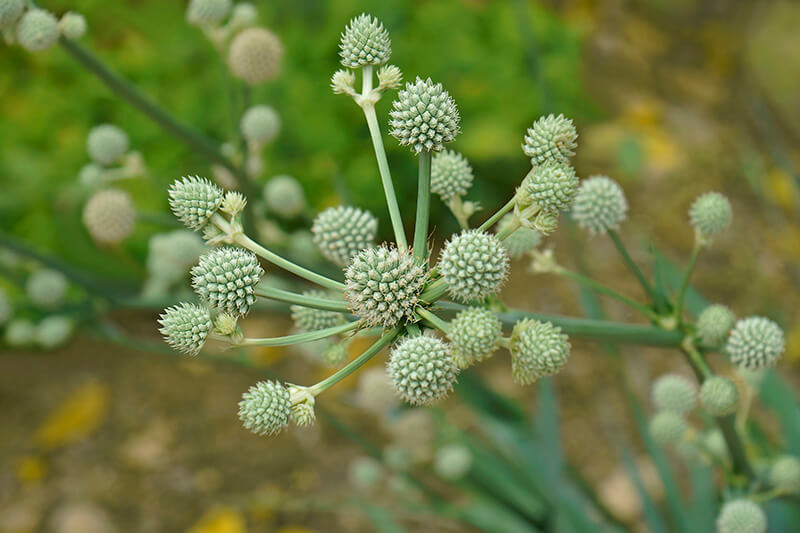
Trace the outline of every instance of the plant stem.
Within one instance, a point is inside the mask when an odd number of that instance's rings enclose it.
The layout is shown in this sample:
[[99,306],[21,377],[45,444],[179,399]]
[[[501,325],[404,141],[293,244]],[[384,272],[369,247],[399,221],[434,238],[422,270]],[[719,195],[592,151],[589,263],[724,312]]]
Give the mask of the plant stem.
[[514,217],[512,223],[502,228],[503,229],[496,234],[497,238],[502,241],[506,239],[518,229],[521,227],[521,222],[518,217]]
[[426,287],[420,295],[419,299],[428,303],[432,303],[438,300],[446,294],[448,286],[445,280],[440,278]]
[[450,324],[436,315],[432,312],[425,308],[418,306],[415,311],[421,318],[436,328],[447,334],[450,328]]
[[609,229],[607,232],[612,241],[628,267],[635,276],[645,291],[651,299],[651,301],[656,302],[656,297],[655,292],[641,270],[633,260],[629,254],[624,244],[615,230]]
[[414,255],[420,262],[424,262],[427,258],[428,252],[427,242],[430,208],[430,191],[431,169],[432,153],[427,150],[423,150],[419,156],[418,194],[413,246]]
[[658,319],[657,315],[649,308],[630,299],[620,294],[612,289],[578,273],[559,267],[554,273],[567,277],[600,293],[605,294],[618,300],[639,311],[649,318],[654,321]]
[[686,291],[688,287],[690,278],[696,262],[699,253],[702,248],[702,244],[696,239],[689,261],[685,270],[676,302],[674,314],[676,320],[680,323],[682,323],[683,309],[683,305]]
[[259,285],[254,293],[258,296],[278,301],[299,305],[306,307],[344,313],[349,313],[346,302],[338,300],[309,296],[295,293],[276,288]]
[[232,343],[236,346],[284,346],[314,341],[355,330],[360,326],[359,322],[350,322],[345,324],[320,330],[273,338],[246,338],[237,343]]
[[513,196],[510,200],[493,215],[477,228],[481,231],[485,231],[492,227],[496,223],[507,213],[514,207],[515,199]]

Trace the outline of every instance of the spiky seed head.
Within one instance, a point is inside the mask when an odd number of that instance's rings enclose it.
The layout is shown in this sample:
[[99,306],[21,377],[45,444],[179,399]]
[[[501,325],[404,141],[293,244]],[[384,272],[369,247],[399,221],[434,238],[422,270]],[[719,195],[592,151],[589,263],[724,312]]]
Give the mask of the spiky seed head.
[[432,159],[431,174],[431,191],[440,196],[445,203],[453,198],[465,195],[473,183],[473,170],[467,159],[460,153],[450,150],[445,150],[434,155]]
[[773,463],[770,469],[769,478],[771,484],[776,488],[789,492],[796,492],[800,491],[800,459],[791,455],[784,455],[777,458]]
[[343,206],[327,208],[320,213],[313,222],[311,230],[314,240],[323,256],[334,263],[343,266],[349,264],[353,256],[362,250],[373,247],[379,221],[369,212],[355,207]]
[[404,90],[399,91],[397,98],[393,103],[393,109],[390,113],[391,135],[395,137],[401,145],[411,147],[414,152],[431,151],[439,152],[444,149],[444,144],[452,142],[460,131],[460,116],[456,103],[439,82],[435,84],[429,79],[423,80],[418,77],[414,83],[407,83]]
[[222,203],[220,207],[220,211],[234,217],[243,211],[247,204],[246,197],[237,191],[228,191],[225,195]]
[[[341,324],[343,319],[342,315],[337,312],[318,309],[296,305],[291,305],[291,316],[294,323],[297,328],[303,331],[316,331],[336,326]],[[306,296],[321,298],[330,298],[324,291],[316,290],[312,290],[302,293]]]
[[9,346],[17,348],[32,345],[35,340],[37,328],[30,320],[22,318],[18,318],[10,321],[5,328],[5,341]]
[[[541,242],[541,234],[537,230],[521,226],[514,231],[503,240],[502,243],[511,258],[518,258],[537,247]],[[501,220],[498,226],[498,232],[502,232],[514,222],[515,215],[510,213],[504,216]]]
[[120,160],[125,154],[129,147],[129,142],[127,134],[117,126],[110,124],[102,124],[93,128],[89,133],[87,139],[87,149],[90,157],[97,163],[104,165],[110,165]]
[[604,234],[609,230],[617,230],[620,224],[627,216],[628,205],[623,191],[617,182],[605,176],[592,176],[582,182],[576,194],[571,213],[578,226],[588,231],[592,234]]
[[442,447],[437,450],[434,460],[434,471],[441,477],[448,480],[456,480],[461,478],[468,473],[472,465],[473,458],[469,448],[462,444],[450,444]]
[[0,31],[9,28],[15,24],[22,15],[25,9],[25,0],[0,0]]
[[254,27],[243,30],[237,34],[230,45],[227,60],[230,71],[236,77],[251,85],[257,85],[273,79],[279,74],[283,52],[283,47],[279,38],[269,30],[259,27]]
[[87,23],[85,17],[81,14],[73,12],[68,12],[64,14],[59,22],[59,28],[62,34],[68,39],[75,40],[81,38],[86,33],[87,27]]
[[291,414],[291,408],[290,393],[284,385],[276,381],[262,381],[251,387],[244,393],[240,402],[238,415],[244,426],[253,433],[264,436],[270,436],[279,433],[288,426]]
[[452,298],[464,302],[474,301],[497,293],[508,275],[509,261],[508,255],[502,244],[495,236],[477,229],[462,231],[446,243],[439,262],[439,269],[448,286],[448,292]]
[[315,397],[308,387],[304,387],[292,384],[286,385],[290,396],[290,406],[291,404],[290,418],[297,426],[304,427],[313,425],[315,421],[315,413],[314,409],[315,403]]
[[697,333],[700,339],[706,344],[710,346],[719,346],[725,340],[735,321],[735,316],[725,305],[715,304],[707,307],[702,311],[697,320]]
[[561,329],[549,322],[544,322],[533,319],[525,319],[516,323],[512,332],[510,347],[512,362],[512,375],[515,382],[521,385],[528,385],[542,377],[554,375],[566,364],[570,354],[570,345],[568,337]]
[[524,154],[530,158],[534,166],[553,161],[561,163],[568,163],[570,158],[574,155],[574,151],[577,146],[576,142],[578,135],[573,122],[562,115],[555,116],[551,114],[541,117],[527,130],[522,147]]
[[74,323],[69,317],[58,315],[51,315],[43,319],[36,327],[35,342],[44,349],[53,349],[63,345],[69,338],[74,328]]
[[403,77],[400,68],[394,65],[384,65],[379,70],[377,75],[379,84],[377,89],[382,90],[396,89],[401,86]]
[[263,190],[263,196],[267,207],[282,217],[287,218],[292,218],[300,214],[306,205],[304,192],[302,187],[298,180],[291,176],[285,175],[278,175],[268,181]]
[[246,140],[253,142],[259,145],[263,145],[273,140],[279,132],[281,125],[281,121],[279,116],[275,109],[267,105],[256,105],[246,110],[243,115],[240,124],[241,131]]
[[758,504],[746,499],[737,499],[725,503],[721,509],[716,521],[717,533],[766,533],[767,529],[767,516]]
[[11,300],[5,291],[0,286],[0,327],[4,324],[12,317],[14,309],[13,304]]
[[58,21],[54,15],[48,11],[34,8],[27,11],[18,22],[17,27],[17,40],[22,47],[29,51],[42,51],[49,48],[55,44],[58,39],[59,35]]
[[660,446],[665,446],[670,444],[674,444],[681,440],[687,429],[687,424],[679,413],[672,411],[660,411],[650,420],[649,427],[649,433],[652,439]]
[[356,96],[355,85],[356,78],[352,71],[344,69],[340,69],[333,74],[331,80],[331,88],[334,94],[346,94],[350,96]]
[[448,334],[455,362],[459,368],[464,369],[475,363],[487,358],[497,349],[502,332],[502,326],[496,315],[487,309],[478,307],[470,307],[458,313],[451,322]]
[[414,308],[427,279],[426,270],[416,262],[410,253],[383,245],[378,247],[364,249],[353,257],[352,261],[345,271],[345,298],[354,314],[365,321],[367,326],[382,326],[387,328],[404,323],[412,317]]
[[209,306],[236,315],[246,315],[250,307],[256,300],[255,289],[264,272],[255,255],[241,248],[231,247],[223,247],[215,249],[200,257],[198,265],[192,268],[192,285],[195,291]]
[[785,348],[785,338],[783,330],[773,321],[763,317],[750,317],[737,321],[726,343],[725,350],[735,365],[751,370],[773,367],[780,358]]
[[208,310],[204,307],[189,303],[182,303],[165,309],[158,321],[161,327],[159,331],[164,337],[168,345],[181,352],[191,355],[197,355],[201,350],[212,327],[212,322]]
[[709,192],[698,197],[691,206],[689,212],[690,223],[701,238],[707,240],[725,230],[730,224],[732,217],[732,210],[729,200],[722,194],[715,192]]
[[446,343],[435,337],[428,335],[403,338],[394,346],[387,366],[387,370],[397,392],[403,400],[413,405],[428,405],[443,399],[453,388],[458,373],[458,369]]
[[555,161],[548,161],[532,168],[518,189],[515,198],[515,209],[519,211],[534,204],[538,205],[543,212],[552,213],[569,210],[575,198],[579,184],[579,179],[576,175],[574,169],[568,164]]
[[657,409],[672,411],[678,413],[684,413],[689,411],[696,405],[697,391],[696,386],[691,382],[682,376],[675,374],[668,374],[661,377],[654,382],[652,389],[652,399]]
[[343,366],[348,358],[348,348],[347,341],[330,344],[323,352],[323,359],[328,366],[336,368]]
[[221,206],[224,199],[222,190],[207,179],[196,176],[189,176],[174,181],[169,190],[169,204],[175,216],[189,228],[193,230],[198,230],[204,227]]
[[40,269],[33,272],[28,278],[26,284],[26,293],[31,302],[40,307],[47,309],[53,309],[60,306],[64,301],[68,287],[68,282],[66,277],[58,271],[46,269]]
[[206,26],[218,24],[227,16],[231,9],[232,4],[231,0],[190,0],[186,13],[187,22],[192,25],[199,26]]
[[132,234],[136,220],[136,209],[129,194],[123,190],[115,188],[110,188],[98,191],[92,195],[85,205],[82,214],[82,220],[92,238],[98,243],[111,245],[118,244]]
[[723,416],[734,413],[736,411],[738,400],[738,390],[736,384],[729,378],[722,376],[714,376],[703,382],[700,391],[700,401],[702,406],[711,414],[715,416]]
[[391,55],[391,42],[388,32],[378,19],[363,13],[352,19],[341,35],[339,47],[342,66],[350,68],[358,68],[369,65],[377,66],[386,63]]
[[102,184],[105,172],[102,166],[92,162],[85,165],[81,168],[78,174],[78,180],[80,184],[88,188],[93,188]]

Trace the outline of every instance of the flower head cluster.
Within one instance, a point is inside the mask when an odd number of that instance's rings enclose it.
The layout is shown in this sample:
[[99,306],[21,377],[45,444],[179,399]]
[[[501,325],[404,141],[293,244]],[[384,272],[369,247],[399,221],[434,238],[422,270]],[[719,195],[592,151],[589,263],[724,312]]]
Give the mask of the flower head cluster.
[[274,33],[264,28],[254,27],[245,29],[236,35],[229,48],[227,62],[232,74],[249,85],[257,85],[271,80],[279,75],[283,53],[283,47],[279,38]]
[[263,188],[263,196],[267,207],[283,218],[291,218],[299,215],[306,206],[305,195],[302,187],[295,177],[285,175],[274,176]]
[[512,374],[516,383],[524,385],[531,384],[540,378],[556,374],[566,363],[569,357],[571,347],[567,335],[563,334],[560,328],[549,322],[544,322],[533,319],[525,319],[515,324],[512,334],[510,345],[512,361]]
[[215,249],[201,257],[198,264],[192,268],[192,286],[200,297],[210,306],[230,313],[234,315],[246,315],[256,299],[255,290],[264,272],[255,255],[241,248],[233,247],[224,247]]
[[367,14],[362,14],[352,20],[342,33],[339,46],[342,65],[349,68],[359,68],[365,66],[377,66],[386,63],[391,55],[391,42],[388,32],[377,19]]
[[334,263],[343,266],[349,264],[353,256],[363,250],[374,246],[378,223],[377,219],[370,212],[354,207],[341,206],[329,208],[321,212],[314,221],[311,230],[315,242],[323,256]]
[[68,12],[64,14],[59,22],[59,28],[61,33],[65,38],[73,40],[79,39],[86,33],[87,27],[87,23],[85,17],[78,13],[72,12]]
[[258,105],[250,108],[243,114],[240,124],[241,131],[246,140],[255,144],[261,146],[273,140],[279,132],[281,125],[280,117],[272,107],[265,105]]
[[230,12],[232,3],[231,0],[191,0],[186,12],[186,19],[190,24],[198,26],[206,26],[220,23]]
[[452,390],[457,378],[458,368],[446,343],[430,335],[420,335],[415,337],[406,337],[396,344],[391,354],[387,369],[396,390],[403,400],[413,405],[427,405],[442,399]]
[[133,231],[136,219],[136,209],[128,193],[120,189],[112,188],[96,192],[88,201],[84,207],[82,218],[85,226],[96,243],[113,245],[120,243],[130,235]]
[[25,9],[26,0],[0,0],[0,30],[3,30],[12,27],[19,19],[22,15]]
[[193,176],[174,181],[169,190],[169,200],[170,206],[175,216],[189,228],[195,230],[202,229],[221,206],[224,199],[222,190],[207,179]]
[[247,429],[259,435],[274,435],[281,432],[288,426],[291,414],[290,392],[284,385],[276,381],[262,381],[251,387],[243,394],[242,399],[239,403],[239,417]]
[[166,309],[157,322],[162,326],[159,330],[169,345],[177,350],[190,355],[197,355],[202,348],[212,327],[212,322],[208,310],[195,304],[183,303]]
[[[297,305],[292,305],[291,310],[292,320],[297,328],[303,331],[316,331],[337,326],[342,322],[342,314],[335,312]],[[326,292],[314,290],[315,291],[308,291],[303,295],[321,298],[327,298]]]
[[682,439],[688,428],[687,424],[681,415],[674,411],[665,410],[659,412],[650,420],[649,429],[650,436],[658,445],[662,446],[676,443]]
[[547,161],[532,168],[520,186],[517,193],[517,202],[520,207],[526,207],[534,203],[545,212],[552,213],[569,210],[576,196],[579,184],[579,180],[574,170],[570,165],[554,161]]
[[495,314],[488,309],[476,307],[470,307],[457,314],[450,324],[448,335],[454,359],[458,367],[464,369],[475,363],[487,358],[497,349],[502,334],[501,323]]
[[110,165],[120,160],[125,154],[129,147],[129,141],[126,133],[118,127],[111,124],[104,124],[94,127],[90,132],[87,139],[87,147],[90,157],[97,163],[103,165]]
[[471,186],[474,177],[472,167],[463,155],[451,150],[445,150],[434,155],[432,159],[431,172],[431,192],[438,195],[445,201],[465,195]]
[[627,214],[628,206],[624,193],[618,183],[605,176],[591,176],[582,182],[576,194],[571,213],[577,225],[593,234],[599,233],[603,234],[610,230],[617,230],[621,222],[625,220]]
[[689,212],[689,216],[690,222],[699,237],[705,241],[707,241],[727,228],[730,224],[732,216],[731,206],[729,200],[722,194],[715,192],[709,192],[698,197],[691,206]]
[[784,455],[777,458],[773,463],[770,469],[769,480],[774,487],[787,492],[796,492],[800,491],[800,459],[791,455]]
[[685,413],[693,409],[696,403],[697,395],[697,391],[695,385],[682,376],[674,374],[669,374],[661,377],[653,383],[652,392],[653,403],[660,410],[672,411],[681,414]]
[[718,533],[766,533],[767,529],[767,517],[763,510],[755,503],[746,499],[736,499],[728,502],[724,504],[717,518],[716,524]]
[[725,305],[715,304],[705,308],[698,317],[696,325],[699,338],[705,343],[711,346],[719,346],[727,337],[729,332],[733,326],[735,321],[735,316]]
[[509,262],[508,254],[500,241],[493,235],[475,229],[464,231],[453,237],[445,246],[439,262],[439,269],[448,286],[448,292],[454,299],[464,302],[474,301],[497,293],[507,277]]
[[785,348],[785,337],[783,331],[775,322],[763,317],[750,317],[738,321],[731,332],[726,344],[725,350],[733,363],[741,367],[752,370],[774,366],[781,356]]
[[47,269],[40,269],[33,272],[26,281],[26,292],[31,302],[40,307],[46,309],[54,309],[60,306],[65,299],[68,288],[68,282],[66,277],[58,271]]
[[524,136],[523,151],[531,160],[532,165],[536,166],[549,161],[567,163],[572,156],[577,145],[576,141],[578,136],[577,132],[571,120],[566,118],[562,115],[555,116],[551,115],[540,117],[527,131],[527,135]]
[[429,79],[424,80],[418,77],[414,83],[407,83],[405,89],[400,91],[397,98],[393,103],[393,109],[390,113],[391,135],[395,137],[401,145],[411,147],[414,152],[431,151],[438,152],[444,149],[444,144],[452,142],[460,130],[460,115],[454,100],[439,82],[435,84]]
[[722,376],[714,376],[705,380],[700,389],[700,401],[702,406],[711,414],[715,416],[724,416],[735,412],[738,404],[738,390],[736,384],[729,378]]
[[40,51],[48,49],[55,44],[59,37],[60,33],[58,25],[58,21],[54,15],[48,11],[36,8],[27,10],[17,24],[17,40],[22,47],[29,51]]

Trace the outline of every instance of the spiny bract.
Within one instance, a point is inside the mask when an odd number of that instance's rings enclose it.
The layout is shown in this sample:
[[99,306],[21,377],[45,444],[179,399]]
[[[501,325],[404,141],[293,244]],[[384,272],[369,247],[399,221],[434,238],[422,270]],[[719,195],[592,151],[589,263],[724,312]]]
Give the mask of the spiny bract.
[[192,268],[192,285],[196,293],[210,306],[237,315],[245,315],[256,300],[255,290],[264,272],[255,255],[241,248],[233,247],[221,247],[214,250],[200,257],[199,264]]
[[15,24],[22,15],[25,9],[25,0],[0,0],[0,30],[9,28]]
[[254,433],[265,436],[274,435],[280,432],[288,426],[291,412],[290,393],[284,385],[276,381],[262,381],[251,387],[243,394],[242,399],[239,403],[239,417],[245,427]]
[[721,232],[729,226],[732,216],[732,211],[730,203],[724,195],[716,192],[709,192],[698,197],[693,203],[689,211],[690,223],[703,238],[707,239]]
[[439,262],[439,269],[448,286],[448,293],[455,299],[465,303],[498,293],[507,276],[509,265],[509,257],[501,242],[493,235],[474,229],[461,232],[446,243]]
[[90,156],[95,162],[104,165],[109,165],[118,161],[127,151],[129,146],[129,142],[127,134],[117,126],[110,124],[104,124],[93,127],[87,138],[87,149]]
[[[501,241],[511,258],[518,258],[537,247],[541,242],[542,237],[538,230],[525,227],[519,227]],[[505,231],[503,230],[513,223],[515,216],[511,213],[504,216],[498,225],[497,233]]]
[[544,211],[549,212],[565,211],[570,208],[576,195],[579,184],[579,179],[576,175],[574,170],[569,164],[552,161],[548,161],[532,168],[518,189],[516,199],[521,209],[535,203]]
[[463,369],[490,356],[497,348],[502,333],[501,324],[496,315],[487,309],[478,307],[470,307],[458,313],[455,318],[451,321],[448,334],[455,361],[458,367]]
[[[343,317],[339,312],[323,310],[299,305],[292,305],[290,309],[292,319],[296,327],[303,331],[316,331],[337,326],[342,323]],[[330,298],[324,291],[314,290],[303,292],[304,296],[309,296],[319,298]]]
[[582,182],[576,194],[571,213],[578,226],[587,230],[592,234],[604,234],[609,230],[617,230],[620,224],[627,216],[628,205],[624,193],[618,183],[605,176],[591,176]]
[[652,389],[652,398],[657,409],[671,411],[678,413],[684,413],[690,411],[694,406],[696,402],[697,391],[694,384],[682,376],[674,374],[669,374],[661,377],[654,382]]
[[445,201],[465,195],[473,183],[473,170],[468,161],[462,154],[452,150],[445,150],[434,155],[432,159],[431,174],[431,192],[437,194]]
[[279,38],[266,28],[255,27],[246,29],[237,34],[230,45],[227,60],[230,71],[236,77],[251,85],[257,85],[273,79],[279,74],[283,52],[283,47]]
[[61,32],[65,38],[74,40],[82,37],[85,33],[87,29],[87,23],[85,17],[78,13],[72,12],[68,12],[64,14],[59,22],[59,27]]
[[22,47],[29,51],[42,51],[50,47],[55,44],[59,37],[58,21],[54,15],[48,11],[41,9],[29,9],[22,17],[17,25],[17,40]]
[[544,322],[533,319],[526,319],[516,323],[512,332],[510,347],[512,362],[512,375],[515,382],[522,385],[528,385],[543,377],[556,374],[567,362],[570,352],[570,343],[567,335],[562,333],[561,329],[549,322]]
[[651,420],[649,424],[649,432],[651,437],[658,445],[663,446],[676,443],[681,440],[687,429],[687,426],[681,415],[673,411],[659,411]]
[[739,499],[725,503],[722,508],[716,522],[717,528],[717,533],[766,533],[767,529],[767,517],[763,510],[755,503],[746,499]]
[[342,66],[353,68],[358,68],[369,65],[381,65],[387,62],[391,55],[391,42],[388,32],[378,20],[369,15],[363,13],[357,17],[353,18],[342,34],[339,46]]
[[284,218],[291,218],[300,214],[306,205],[304,191],[298,180],[291,176],[285,175],[279,175],[270,179],[265,185],[263,191],[263,197],[268,208]]
[[315,242],[323,256],[334,263],[343,266],[348,264],[354,255],[364,249],[374,247],[374,241],[377,231],[378,220],[369,212],[355,207],[343,206],[327,208],[317,216],[312,225],[311,231]]
[[709,346],[719,346],[726,338],[735,321],[735,316],[725,305],[715,304],[707,307],[702,311],[697,320],[697,333],[700,339]]
[[249,108],[243,115],[240,124],[241,131],[246,140],[262,145],[269,142],[274,139],[280,129],[281,123],[279,115],[272,107],[265,105],[258,105]]
[[444,149],[444,144],[453,141],[460,130],[460,115],[454,100],[439,82],[435,84],[429,79],[423,80],[418,77],[414,83],[407,83],[404,90],[399,91],[397,98],[393,103],[393,109],[390,113],[391,135],[395,137],[402,146],[410,146],[416,153],[424,151],[440,151]]
[[190,229],[198,230],[203,228],[220,207],[224,199],[222,190],[205,178],[190,176],[174,181],[169,190],[169,202],[174,215]]
[[567,162],[574,155],[574,151],[577,146],[576,142],[578,135],[572,121],[559,114],[557,117],[551,114],[542,117],[535,121],[524,137],[523,152],[530,158],[533,165],[538,165],[548,161]]
[[732,331],[725,346],[725,350],[734,364],[752,370],[774,366],[781,356],[785,348],[785,339],[783,331],[775,322],[763,317],[749,317],[738,321]]
[[738,390],[736,384],[729,378],[722,376],[714,376],[705,380],[700,389],[700,401],[702,406],[711,414],[715,416],[724,416],[732,413],[736,411],[738,400]]
[[120,189],[111,188],[95,192],[83,208],[82,219],[88,231],[94,240],[101,244],[118,244],[130,235],[133,231],[136,220],[136,209],[128,193]]
[[414,337],[407,337],[399,341],[393,349],[387,366],[387,370],[397,392],[405,401],[413,405],[426,405],[431,404],[443,398],[452,390],[456,380],[458,369],[446,343],[435,337],[428,335],[421,335]]
[[186,14],[187,21],[191,24],[200,26],[211,25],[220,22],[229,13],[232,4],[231,0],[191,0],[187,9]]
[[167,308],[158,321],[161,326],[159,330],[169,345],[179,351],[192,355],[197,355],[202,348],[212,327],[212,322],[208,310],[203,307],[189,303],[182,303],[175,306]]

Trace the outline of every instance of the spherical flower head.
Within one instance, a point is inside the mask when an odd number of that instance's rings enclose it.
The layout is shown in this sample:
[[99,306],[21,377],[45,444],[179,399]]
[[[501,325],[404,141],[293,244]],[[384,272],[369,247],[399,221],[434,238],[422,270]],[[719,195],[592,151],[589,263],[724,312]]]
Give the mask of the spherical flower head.
[[800,459],[791,455],[783,455],[775,460],[770,469],[769,480],[774,487],[787,492],[796,492],[800,491]]
[[542,117],[535,121],[524,137],[523,151],[531,160],[532,165],[539,165],[548,162],[568,163],[570,158],[574,155],[574,151],[577,146],[576,142],[578,135],[572,121],[560,114],[556,116],[551,114]]
[[[337,312],[318,309],[296,305],[291,305],[291,316],[294,323],[297,328],[303,331],[316,331],[337,326],[341,324],[343,319],[342,315]],[[324,291],[316,290],[312,290],[302,293],[306,296],[321,298],[330,298]]]
[[691,206],[689,212],[690,223],[694,227],[696,232],[702,239],[707,240],[725,230],[730,224],[732,217],[732,210],[729,200],[722,194],[715,192],[709,192],[698,197]]
[[[503,245],[511,258],[518,258],[537,247],[541,242],[542,237],[538,230],[525,227],[519,227],[501,241]],[[507,214],[501,220],[498,226],[498,232],[503,232],[514,220],[514,214]]]
[[158,322],[160,326],[159,332],[163,335],[167,344],[176,350],[189,355],[197,355],[201,350],[212,327],[212,322],[208,310],[203,307],[189,303],[182,303],[166,309],[160,316]]
[[263,195],[267,207],[282,217],[287,218],[292,218],[300,214],[306,205],[303,189],[298,180],[293,177],[286,175],[280,175],[274,177],[264,186]]
[[746,499],[739,499],[725,503],[722,508],[717,518],[716,523],[718,533],[766,533],[767,529],[767,517],[763,510],[755,503]]
[[652,389],[652,399],[657,409],[670,411],[678,413],[684,413],[689,411],[696,405],[697,390],[694,384],[682,376],[674,374],[669,374],[661,377],[654,382]]
[[470,307],[458,313],[455,318],[451,321],[448,336],[454,359],[459,368],[464,369],[475,363],[487,358],[497,349],[502,332],[502,326],[496,315],[487,309],[478,307]]
[[55,44],[59,37],[58,21],[54,15],[48,11],[34,8],[27,11],[22,17],[17,25],[17,40],[22,47],[29,51],[41,51],[49,48]]
[[38,345],[45,349],[54,349],[64,344],[69,338],[72,333],[74,326],[73,321],[67,317],[58,315],[53,315],[45,318],[40,322],[36,328],[35,340]]
[[31,302],[40,307],[47,309],[53,309],[59,306],[63,303],[68,287],[68,283],[67,279],[64,275],[57,271],[46,269],[41,269],[32,273],[27,280],[26,287],[27,295]]
[[517,191],[516,202],[519,210],[534,204],[538,205],[544,212],[550,213],[569,210],[579,189],[579,179],[576,175],[574,169],[568,164],[555,161],[547,161],[531,169]]
[[379,221],[370,212],[353,207],[345,206],[327,208],[317,216],[312,225],[311,230],[315,242],[323,256],[337,265],[344,266],[350,263],[352,257],[362,250],[373,247]]
[[448,285],[448,292],[452,298],[464,302],[478,300],[497,293],[507,277],[510,261],[507,253],[501,242],[495,236],[476,229],[462,231],[446,243],[439,262],[439,270]]
[[237,34],[230,45],[227,60],[230,71],[236,77],[251,85],[257,85],[273,79],[279,74],[283,51],[283,47],[279,38],[268,29],[257,27],[252,27],[244,30]]
[[30,320],[21,318],[11,320],[7,325],[5,329],[5,341],[9,346],[17,348],[31,345],[35,340],[37,329],[35,325]]
[[432,159],[431,174],[431,191],[439,196],[446,202],[454,198],[465,195],[471,186],[474,177],[472,168],[466,158],[460,153],[450,150],[445,150],[434,155]]
[[407,337],[400,340],[393,349],[386,369],[397,392],[403,400],[413,405],[430,405],[442,399],[452,390],[457,378],[458,370],[448,345],[439,339],[429,335],[421,335],[414,337]]
[[715,416],[723,416],[734,413],[736,411],[738,400],[738,390],[736,385],[731,379],[721,376],[715,376],[706,380],[701,387],[700,392],[700,401],[702,406],[711,414]]
[[290,393],[284,385],[276,381],[262,381],[251,387],[244,393],[240,402],[238,415],[244,426],[252,432],[264,436],[270,436],[279,433],[288,426],[291,413]]
[[649,433],[654,442],[660,446],[674,444],[681,440],[687,429],[686,423],[679,413],[672,411],[660,411],[650,420],[649,427]]
[[68,39],[75,40],[81,38],[85,33],[87,29],[87,23],[85,17],[78,13],[72,12],[68,12],[64,14],[59,22],[59,27],[62,34]]
[[510,347],[512,362],[512,375],[515,382],[521,385],[528,385],[542,377],[554,375],[565,365],[569,357],[571,347],[567,335],[562,333],[561,329],[549,322],[544,322],[533,319],[525,319],[516,323],[512,332]]
[[404,323],[412,317],[414,308],[427,279],[427,275],[423,267],[418,264],[410,253],[383,245],[375,248],[364,249],[355,256],[345,271],[345,297],[353,313],[364,321],[367,326],[382,326],[387,328]]
[[0,289],[0,327],[4,324],[10,319],[13,314],[14,309],[13,304],[11,300],[1,286]]
[[726,306],[718,304],[707,306],[702,312],[697,319],[697,333],[700,339],[706,344],[710,346],[719,346],[725,340],[735,321],[735,316]]
[[129,147],[129,142],[127,134],[117,126],[110,124],[104,124],[92,128],[87,138],[87,149],[92,160],[99,164],[106,165],[112,164],[120,160],[125,154]]
[[774,322],[766,318],[760,317],[749,317],[738,321],[731,332],[724,349],[735,365],[751,370],[773,367],[780,358],[785,348],[785,338],[783,330]]
[[264,272],[255,255],[241,248],[231,247],[214,248],[214,250],[200,257],[198,265],[192,268],[192,285],[196,293],[210,306],[235,315],[246,315],[256,299],[255,290]]
[[618,183],[605,176],[592,176],[582,182],[576,194],[571,213],[578,226],[588,231],[592,234],[604,234],[609,230],[617,230],[620,224],[627,216],[628,205],[624,193]]
[[128,193],[120,189],[110,188],[95,192],[84,207],[82,217],[83,222],[92,238],[99,244],[115,245],[121,242],[133,232],[136,220],[136,209]]
[[414,152],[431,151],[439,152],[444,149],[444,144],[453,141],[460,130],[460,115],[454,100],[439,82],[435,84],[429,78],[424,80],[418,77],[414,83],[407,83],[404,90],[399,91],[397,99],[393,103],[393,109],[390,113],[391,134],[404,146],[410,146]]
[[259,145],[263,145],[274,139],[280,130],[281,124],[280,118],[278,114],[272,107],[265,105],[258,105],[249,108],[243,115],[240,124],[241,131],[247,141],[253,142]]
[[25,0],[0,0],[0,31],[12,27],[22,15],[25,9]]
[[231,0],[191,0],[186,12],[187,23],[198,26],[206,26],[218,24],[225,18],[231,9],[232,4]]
[[436,453],[433,466],[436,473],[441,477],[448,480],[456,480],[461,478],[468,473],[472,465],[473,458],[469,448],[461,444],[450,444],[440,448]]
[[189,228],[193,230],[198,230],[203,228],[222,205],[224,198],[222,189],[212,183],[208,179],[195,176],[190,176],[174,181],[169,190],[169,203],[174,215]]
[[385,64],[391,56],[391,42],[388,32],[376,18],[363,13],[352,19],[341,35],[339,55],[343,66],[350,68],[358,68],[369,65],[375,66]]

